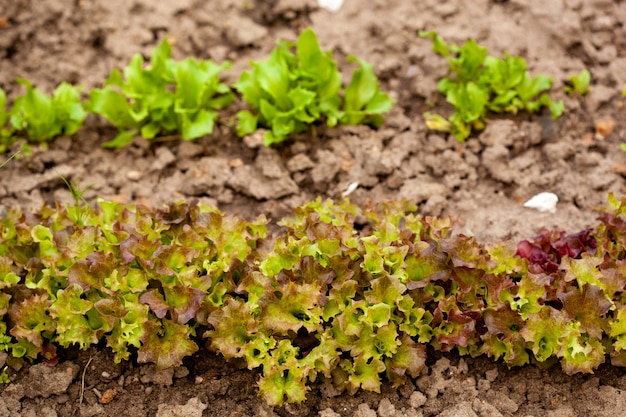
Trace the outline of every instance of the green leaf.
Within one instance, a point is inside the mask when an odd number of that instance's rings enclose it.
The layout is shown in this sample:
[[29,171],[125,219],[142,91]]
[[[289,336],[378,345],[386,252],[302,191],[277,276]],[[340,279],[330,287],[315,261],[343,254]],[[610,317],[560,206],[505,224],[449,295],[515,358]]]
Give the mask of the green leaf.
[[354,393],[360,388],[369,391],[380,393],[381,378],[379,374],[385,371],[385,365],[383,361],[375,358],[370,360],[362,357],[358,357],[353,361],[343,360],[341,363],[342,368],[349,373],[348,381],[350,385],[349,392]]
[[612,344],[616,351],[622,351],[626,350],[626,308],[620,307],[614,315],[615,318],[609,319],[609,325],[610,327],[609,336],[614,339]]
[[443,39],[434,31],[426,31],[422,30],[418,32],[420,37],[430,37],[433,42],[433,51],[440,55],[445,57],[449,57],[451,52],[449,47]]
[[561,363],[563,371],[568,375],[572,375],[579,372],[590,373],[604,363],[606,351],[601,341],[589,337],[580,333],[576,327],[570,324],[567,328],[567,333],[563,339],[563,345],[559,354],[562,358]]
[[565,92],[569,94],[575,93],[583,96],[588,92],[590,81],[590,73],[587,69],[583,69],[580,73],[572,75],[568,79],[571,85],[565,85]]
[[[355,70],[352,79],[344,95],[344,105],[342,110],[341,85],[341,75],[337,69],[337,63],[332,58],[332,53],[322,51],[313,30],[307,28],[300,35],[296,44],[296,55],[291,52],[293,44],[280,41],[268,59],[251,63],[252,71],[244,71],[235,87],[249,104],[252,111],[246,110],[239,113],[237,131],[239,136],[250,134],[259,126],[267,129],[264,135],[264,144],[268,146],[285,140],[294,133],[305,132],[309,126],[321,122],[325,118],[328,126],[365,123],[377,127],[383,122],[382,113],[388,112],[394,102],[388,95],[379,91],[378,82],[371,65],[359,60],[360,69]],[[358,61],[355,57],[349,59]]]
[[238,82],[234,84],[234,88],[240,93],[242,94],[242,98],[253,108],[258,109],[260,105],[260,99],[264,96],[260,86],[256,80],[254,71],[243,71]]
[[449,90],[446,97],[447,101],[456,107],[455,114],[451,120],[458,119],[465,123],[471,123],[480,120],[485,112],[485,108],[489,98],[489,92],[472,82],[469,82],[465,85],[459,85],[457,88]]
[[178,285],[171,287],[164,287],[165,298],[169,306],[172,306],[172,319],[179,324],[185,324],[194,318],[200,308],[200,304],[203,300],[205,296],[204,291],[194,288]]
[[397,277],[385,275],[371,281],[371,290],[364,291],[364,296],[367,301],[373,304],[384,303],[390,306],[394,306],[398,301],[402,299],[402,296],[406,290],[406,287],[401,283]]
[[455,73],[457,78],[460,83],[465,83],[474,82],[478,80],[480,72],[487,56],[487,48],[478,45],[475,40],[471,39],[464,43],[464,45],[458,50],[458,57],[450,59],[450,65],[451,71]]
[[[28,140],[35,142],[47,141],[61,134],[74,134],[82,124],[87,114],[80,101],[80,87],[74,87],[66,83],[61,83],[56,89],[51,98],[37,89],[27,80],[18,77],[17,82],[25,86],[27,90],[25,94],[15,99],[10,114],[12,128],[18,131],[22,130],[26,131]],[[5,96],[0,104],[3,113],[6,102]],[[0,122],[4,122],[0,128],[4,129],[5,116],[1,116]]]
[[345,93],[345,104],[344,109],[347,111],[361,110],[370,102],[376,93],[378,86],[378,81],[374,73],[372,65],[353,56],[348,56],[348,62],[358,62],[361,67],[354,71],[350,82]]
[[130,107],[124,95],[112,89],[105,88],[105,89],[92,89],[89,94],[91,99],[90,106],[91,111],[104,117],[116,126],[123,128],[129,127],[136,128],[140,125],[130,116]]
[[132,135],[139,133],[146,139],[151,139],[161,134],[180,133],[183,140],[191,140],[211,133],[218,116],[216,110],[223,108],[232,102],[234,97],[227,85],[219,82],[220,73],[231,65],[227,63],[217,66],[213,61],[190,59],[178,62],[171,59],[171,47],[165,39],[152,53],[151,66],[145,69],[143,59],[140,55],[135,55],[124,70],[124,78],[118,70],[112,71],[103,89],[95,89],[90,94],[91,100],[90,107],[93,112],[104,116],[119,129],[119,133],[112,141],[106,142],[103,146],[116,148],[129,144]]
[[198,346],[189,338],[191,332],[191,328],[185,325],[178,324],[168,319],[162,319],[159,323],[152,320],[148,320],[143,323],[143,335],[141,339],[142,344],[138,351],[137,361],[140,363],[152,362],[156,364],[157,369],[165,369],[180,365],[182,364],[182,359],[193,354],[198,350]]
[[106,336],[107,342],[107,346],[111,347],[115,355],[114,360],[117,364],[123,359],[127,361],[130,355],[129,346],[139,349],[145,330],[142,324],[148,321],[148,306],[140,303],[132,296],[127,296],[123,301],[123,307],[126,312],[120,319],[116,321],[110,334]]
[[580,330],[587,333],[590,336],[598,340],[602,339],[603,330],[606,326],[607,319],[603,316],[613,307],[613,303],[607,299],[603,291],[594,285],[585,284],[581,291],[575,290],[565,293],[559,294],[559,298],[563,303],[563,310],[570,321],[577,321],[580,325]]
[[552,84],[552,78],[545,76],[541,76],[532,77],[526,73],[522,81],[517,88],[518,93],[523,103],[527,103],[544,91],[549,90]]
[[253,115],[249,110],[243,110],[237,113],[237,117],[238,121],[236,129],[237,135],[241,137],[251,134],[255,132],[257,128],[259,117],[258,115]]
[[18,303],[13,304],[9,310],[9,316],[14,324],[9,333],[18,340],[18,344],[22,340],[32,345],[32,349],[28,348],[28,354],[36,354],[40,351],[44,341],[44,337],[49,339],[52,335],[56,327],[56,322],[50,315],[49,308],[52,303],[46,294],[36,294]]
[[367,359],[371,358],[378,359],[386,357],[392,357],[397,351],[398,347],[402,343],[398,338],[397,328],[392,322],[381,326],[375,329],[364,327],[352,350],[353,356]]
[[452,128],[452,124],[446,119],[444,117],[437,114],[433,114],[429,112],[425,112],[423,115],[428,129],[437,131],[446,132],[451,132]]
[[213,326],[213,330],[209,330],[206,334],[210,339],[210,346],[227,358],[244,357],[246,352],[245,347],[247,343],[254,340],[259,329],[259,323],[249,305],[238,299],[227,298],[221,308],[213,311],[208,319],[209,323]]
[[269,329],[279,334],[291,331],[297,332],[300,328],[304,327],[307,331],[312,332],[320,329],[322,308],[319,304],[320,291],[318,286],[311,284],[296,284],[289,281],[286,285],[279,289],[274,289],[274,292],[264,297],[263,302],[265,306],[261,311],[260,318],[265,328]]
[[186,114],[181,114],[182,122],[181,131],[182,135],[181,136],[183,140],[191,140],[202,136],[211,134],[213,131],[214,124],[218,117],[217,112],[201,109],[195,116],[193,120]]
[[291,104],[288,98],[288,93],[291,87],[291,83],[289,75],[289,69],[282,49],[275,49],[267,60],[256,63],[251,63],[254,69],[253,72],[256,82],[265,94],[269,95],[279,109],[285,111],[291,108]]
[[102,147],[107,148],[118,149],[132,143],[134,138],[139,132],[135,130],[127,130],[125,131],[121,131],[110,141],[103,143]]
[[504,59],[500,59],[495,57],[490,56],[486,57],[484,63],[485,65],[484,82],[488,84],[495,93],[500,96],[504,95],[508,96],[506,100],[502,99],[503,105],[511,101],[516,93],[514,89],[518,85],[524,80],[526,73],[526,63],[524,59],[520,57],[512,57],[506,54]]
[[95,344],[99,341],[99,336],[95,330],[91,326],[87,314],[93,307],[93,303],[81,297],[83,290],[79,285],[73,284],[58,292],[57,299],[50,307],[50,314],[57,322],[56,330],[57,334],[57,340],[61,346],[67,347],[72,344],[77,343],[81,349],[87,349],[91,344]]
[[561,342],[566,332],[567,321],[561,312],[551,307],[544,306],[539,308],[537,313],[532,313],[528,315],[525,327],[521,329],[520,333],[525,340],[531,344],[531,349],[535,357],[538,361],[543,362],[556,355],[561,351]]
[[437,84],[438,91],[446,95],[446,100],[454,106],[455,110],[448,120],[436,114],[427,113],[424,115],[429,129],[451,132],[460,142],[471,136],[472,130],[482,130],[487,120],[487,110],[498,112],[506,111],[515,114],[520,110],[537,111],[543,106],[550,108],[553,118],[559,117],[565,108],[562,102],[552,102],[547,93],[537,96],[551,87],[552,79],[544,76],[531,77],[526,70],[526,61],[522,58],[507,55],[502,59],[488,55],[487,49],[477,44],[475,40],[469,40],[460,48],[453,44],[448,45],[434,32],[420,32],[420,36],[433,38],[433,50],[448,59],[451,76],[443,77]]
[[306,376],[304,370],[299,367],[296,357],[298,354],[298,349],[292,345],[288,340],[281,340],[276,348],[272,353],[272,360],[269,360],[264,366],[263,374],[258,383],[259,389],[261,394],[268,404],[272,406],[281,405],[286,401],[292,403],[298,403],[304,401],[307,389],[305,384],[306,380]]
[[417,377],[426,365],[426,346],[415,343],[409,336],[404,335],[401,340],[401,344],[397,348],[396,352],[392,356],[384,361],[388,378],[392,381],[394,386],[398,386],[404,380],[402,379],[407,373],[413,378]]

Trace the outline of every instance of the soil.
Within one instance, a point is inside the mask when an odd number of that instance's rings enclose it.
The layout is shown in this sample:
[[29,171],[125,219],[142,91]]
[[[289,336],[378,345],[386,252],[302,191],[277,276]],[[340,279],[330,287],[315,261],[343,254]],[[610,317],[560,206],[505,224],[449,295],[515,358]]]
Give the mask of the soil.
[[[262,212],[276,221],[295,207],[318,196],[339,199],[353,182],[359,185],[349,198],[355,203],[403,198],[417,202],[421,214],[455,216],[464,232],[475,234],[481,241],[518,240],[535,236],[543,226],[575,232],[595,225],[596,210],[605,203],[608,191],[623,195],[626,170],[626,154],[618,148],[626,139],[626,112],[621,92],[626,82],[626,2],[622,0],[497,1],[425,0],[348,0],[336,15],[318,8],[315,0],[130,1],[122,0],[0,0],[0,85],[11,99],[22,92],[13,79],[23,76],[49,94],[61,80],[84,85],[87,90],[100,86],[112,68],[124,66],[135,52],[147,55],[166,35],[173,41],[175,58],[194,57],[233,61],[225,81],[234,82],[251,61],[265,57],[278,39],[295,40],[302,29],[312,25],[323,49],[332,49],[346,79],[355,67],[345,59],[350,53],[374,64],[382,86],[398,103],[377,132],[367,127],[320,128],[271,149],[260,146],[260,134],[238,140],[231,121],[240,103],[227,111],[213,135],[191,142],[137,139],[125,149],[109,151],[99,145],[115,136],[115,129],[93,115],[75,136],[57,138],[47,149],[32,147],[32,153],[4,166],[0,180],[0,209],[15,206],[37,209],[45,203],[73,201],[60,175],[79,185],[90,203],[99,198],[158,206],[173,200],[199,197],[227,212],[251,219]],[[626,405],[626,376],[623,369],[604,364],[594,375],[566,376],[557,364],[510,369],[493,361],[430,353],[429,366],[421,376],[397,390],[385,385],[382,393],[359,392],[353,397],[324,384],[314,384],[304,404],[268,408],[256,393],[256,373],[206,351],[186,359],[184,367],[160,372],[131,362],[114,365],[110,352],[102,346],[83,351],[62,350],[63,361],[54,368],[41,363],[8,373],[13,381],[0,389],[0,416],[337,416],[385,417],[620,416]],[[472,37],[496,55],[506,52],[526,58],[530,72],[554,77],[552,98],[565,100],[565,114],[555,121],[547,114],[492,115],[486,129],[462,143],[444,134],[427,131],[421,113],[431,109],[447,114],[451,110],[436,90],[436,81],[447,72],[447,62],[431,50],[431,41],[417,36],[421,30],[435,30],[447,40],[460,43]],[[585,96],[568,96],[562,91],[565,80],[586,67],[592,74],[592,90]],[[556,214],[522,207],[527,199],[544,190],[559,196]]]

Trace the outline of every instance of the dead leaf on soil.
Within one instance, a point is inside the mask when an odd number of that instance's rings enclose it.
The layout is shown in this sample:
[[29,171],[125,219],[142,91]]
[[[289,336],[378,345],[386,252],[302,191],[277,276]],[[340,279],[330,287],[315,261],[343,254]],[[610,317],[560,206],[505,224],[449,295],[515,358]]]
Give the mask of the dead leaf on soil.
[[111,389],[107,389],[101,396],[99,402],[102,404],[107,404],[111,402],[115,397],[117,394],[117,389],[113,388]]
[[596,121],[595,125],[595,129],[596,135],[601,137],[603,139],[611,135],[615,128],[616,122],[611,119],[604,119]]
[[8,17],[9,16],[3,15],[1,16],[0,17],[0,29],[7,29],[11,27],[11,24]]

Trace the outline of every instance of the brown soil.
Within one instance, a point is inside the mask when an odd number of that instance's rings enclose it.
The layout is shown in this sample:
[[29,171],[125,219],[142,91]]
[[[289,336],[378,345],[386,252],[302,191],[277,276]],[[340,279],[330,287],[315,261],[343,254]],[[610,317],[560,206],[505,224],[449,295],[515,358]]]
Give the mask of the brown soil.
[[[78,135],[56,139],[47,149],[33,148],[32,155],[9,163],[0,176],[0,206],[38,208],[44,203],[73,201],[59,174],[86,189],[85,196],[91,203],[97,198],[154,205],[194,196],[214,203],[224,211],[250,218],[262,212],[275,220],[317,195],[338,199],[352,182],[360,185],[349,197],[356,203],[405,197],[419,203],[421,214],[456,216],[466,230],[484,241],[533,237],[542,226],[575,232],[595,224],[596,208],[605,203],[607,192],[623,193],[626,156],[618,147],[626,138],[626,110],[620,93],[626,81],[626,2],[621,0],[501,1],[421,0],[348,0],[337,15],[318,9],[314,0],[233,1],[65,0],[0,0],[0,85],[12,99],[22,91],[12,80],[23,76],[48,93],[62,80],[84,85],[88,89],[100,86],[112,68],[124,66],[135,52],[148,55],[165,35],[173,39],[175,58],[193,56],[234,62],[227,81],[233,82],[250,61],[266,56],[278,38],[294,40],[302,28],[313,26],[324,49],[332,49],[346,77],[354,67],[344,59],[351,53],[374,64],[383,86],[399,102],[379,131],[356,127],[317,130],[317,136],[302,135],[272,150],[258,146],[258,137],[238,140],[232,127],[233,107],[213,135],[193,142],[136,140],[131,146],[114,152],[100,148],[116,131],[92,115]],[[431,353],[429,369],[412,383],[396,390],[386,386],[381,394],[361,392],[354,396],[338,393],[325,384],[314,385],[305,403],[269,409],[256,394],[256,373],[205,351],[186,360],[184,367],[164,372],[130,363],[114,365],[110,353],[102,347],[84,352],[62,351],[63,362],[55,368],[38,364],[10,374],[12,381],[0,393],[0,416],[325,416],[397,417],[456,416],[620,416],[626,404],[626,377],[622,369],[605,365],[593,375],[565,376],[557,366],[514,369],[486,360]],[[554,122],[547,113],[509,118],[494,115],[486,130],[463,143],[426,129],[421,114],[432,107],[444,113],[450,111],[436,90],[436,81],[447,72],[447,62],[431,52],[431,42],[418,36],[421,29],[438,31],[445,39],[459,43],[473,37],[495,54],[506,52],[525,57],[531,73],[554,76],[553,98],[565,100],[566,114]],[[563,82],[585,67],[592,73],[592,90],[584,97],[564,95]],[[522,207],[525,200],[542,190],[556,193],[560,200],[556,213],[542,213]]]

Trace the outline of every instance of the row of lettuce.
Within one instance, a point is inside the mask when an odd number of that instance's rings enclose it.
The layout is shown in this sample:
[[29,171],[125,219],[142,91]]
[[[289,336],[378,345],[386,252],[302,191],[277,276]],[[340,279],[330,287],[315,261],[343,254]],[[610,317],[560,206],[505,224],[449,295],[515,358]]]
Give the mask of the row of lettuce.
[[[222,72],[230,67],[229,61],[219,65],[210,60],[187,59],[180,61],[171,59],[171,45],[165,40],[152,52],[149,64],[144,63],[142,55],[135,55],[123,71],[114,68],[103,87],[89,91],[87,100],[81,100],[81,88],[62,82],[51,96],[44,94],[25,79],[17,79],[26,89],[26,93],[16,98],[8,111],[6,95],[0,89],[0,151],[4,152],[21,136],[33,143],[46,142],[60,135],[72,135],[80,128],[89,112],[101,115],[118,128],[118,133],[105,147],[117,148],[128,144],[137,134],[149,140],[160,135],[179,135],[182,140],[190,140],[212,133],[221,111],[235,100],[237,92],[249,107],[237,113],[237,134],[242,137],[264,127],[264,142],[267,147],[323,123],[329,126],[367,124],[378,128],[383,122],[383,116],[396,102],[379,89],[379,82],[372,65],[353,56],[347,58],[359,64],[346,87],[342,82],[343,77],[330,51],[323,52],[312,29],[305,29],[295,43],[280,41],[267,59],[251,63],[252,69],[242,73],[238,82],[231,86],[221,81]],[[420,36],[432,38],[434,51],[449,59],[450,74],[439,82],[438,88],[455,110],[448,119],[436,114],[425,113],[429,128],[450,132],[463,142],[474,130],[482,129],[487,121],[487,112],[537,111],[545,105],[556,118],[563,112],[563,103],[552,101],[547,93],[553,80],[545,76],[530,77],[524,58],[506,55],[503,59],[488,55],[487,49],[470,40],[460,47],[454,44],[447,44],[434,32],[422,32]],[[589,72],[570,77],[570,90],[584,94],[589,84]]]
[[[160,135],[177,134],[184,140],[192,140],[212,133],[220,111],[235,100],[233,89],[221,80],[222,72],[230,67],[229,61],[219,65],[210,60],[187,59],[178,61],[171,58],[172,50],[169,41],[165,40],[152,52],[149,65],[145,65],[143,57],[136,54],[122,72],[114,68],[102,87],[91,90],[86,101],[81,101],[81,89],[62,82],[52,96],[45,95],[23,79],[17,80],[28,89],[24,95],[16,98],[11,109],[6,111],[6,96],[0,92],[0,134],[5,149],[11,143],[15,133],[22,131],[30,142],[45,142],[61,134],[71,135],[78,130],[89,112],[101,115],[118,128],[119,132],[105,147],[118,148],[128,144],[138,135],[150,140]],[[294,133],[304,132],[309,126],[324,120],[328,125],[365,123],[377,126],[383,122],[382,114],[388,112],[395,102],[380,90],[378,80],[371,65],[354,57],[348,57],[359,64],[346,88],[342,87],[342,76],[330,51],[322,51],[313,30],[307,29],[301,33],[296,43],[280,41],[267,60],[251,63],[252,70],[243,72],[239,81],[232,86],[248,104],[249,109],[238,113],[237,133],[242,136],[255,132],[259,126],[267,129],[264,138],[265,145],[281,142]]]
[[407,202],[383,203],[360,208],[347,202],[315,201],[302,206],[280,221],[281,231],[269,233],[266,218],[243,221],[196,202],[183,202],[157,209],[100,201],[96,208],[73,206],[43,207],[39,212],[7,211],[0,223],[0,347],[9,353],[7,363],[16,368],[26,361],[58,362],[62,355],[59,346],[87,348],[103,342],[112,350],[116,362],[131,359],[165,368],[182,364],[185,358],[198,352],[202,344],[228,359],[244,361],[250,369],[260,369],[259,392],[270,405],[303,401],[313,381],[330,381],[337,389],[353,393],[359,389],[379,391],[383,380],[396,386],[425,368],[427,346],[443,352],[456,351],[463,355],[488,356],[515,367],[534,362],[559,362],[566,373],[591,372],[608,359],[616,366],[626,366],[626,199],[611,198],[596,227],[572,235],[547,230],[530,242],[485,244],[457,232],[451,219],[416,216],[416,207]]

